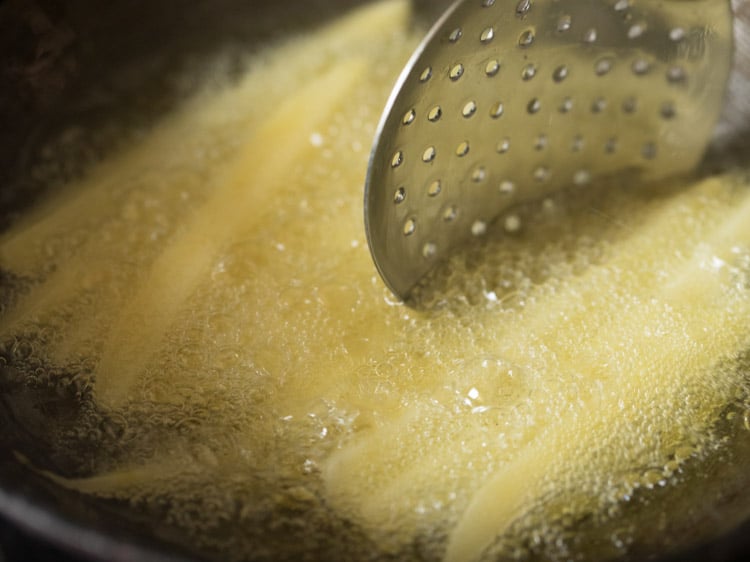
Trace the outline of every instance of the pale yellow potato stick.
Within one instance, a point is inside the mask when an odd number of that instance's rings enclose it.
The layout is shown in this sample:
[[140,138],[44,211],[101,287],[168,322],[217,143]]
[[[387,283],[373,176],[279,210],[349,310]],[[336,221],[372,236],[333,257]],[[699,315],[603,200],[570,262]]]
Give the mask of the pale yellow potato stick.
[[[141,144],[123,152],[116,159],[110,160],[96,167],[81,181],[72,187],[63,189],[61,194],[48,200],[40,207],[27,215],[9,231],[0,236],[0,266],[17,274],[28,275],[38,273],[44,262],[54,257],[45,255],[43,244],[55,235],[86,219],[105,212],[107,208],[112,206],[111,200],[113,196],[112,186],[123,186],[125,182],[119,182],[114,178],[122,178],[123,171],[139,169],[143,166],[144,160],[152,160],[152,151],[159,151],[173,144],[182,133],[164,125],[150,136],[149,142]],[[167,131],[172,134],[161,134]]]
[[[142,141],[107,160],[92,170],[85,178],[45,204],[0,238],[0,265],[18,274],[34,274],[50,260],[56,264],[56,271],[22,297],[13,309],[0,318],[0,335],[14,335],[24,323],[56,314],[62,306],[85,290],[83,279],[105,278],[113,266],[106,256],[102,256],[102,240],[91,236],[73,256],[47,255],[43,247],[45,241],[84,219],[117,210],[116,194],[137,182],[145,182],[138,176],[145,170],[159,170],[160,182],[166,183],[165,189],[175,191],[182,188],[184,177],[173,169],[159,169],[165,160],[177,162],[177,171],[183,167],[180,163],[192,158],[192,139],[201,142],[206,128],[223,127],[231,120],[237,130],[256,126],[278,101],[266,92],[271,86],[299,80],[330,66],[342,52],[348,54],[371,50],[373,41],[381,41],[405,28],[410,14],[410,4],[403,0],[365,5],[306,38],[295,41],[278,49],[262,63],[256,64],[242,83],[226,92],[198,96],[162,122]],[[50,350],[51,359],[62,364],[74,357],[78,346],[97,325],[96,319],[83,319],[68,329],[65,337]],[[242,110],[237,112],[238,102]]]
[[367,64],[362,60],[354,59],[340,64],[298,91],[281,105],[253,135],[251,140],[239,150],[234,164],[227,172],[225,179],[203,208],[199,210],[182,235],[169,245],[152,266],[148,281],[135,294],[120,313],[108,337],[97,371],[97,396],[105,404],[114,407],[126,400],[132,385],[162,342],[162,337],[182,304],[209,271],[216,252],[224,246],[238,230],[248,229],[267,213],[279,191],[286,188],[289,163],[302,157],[310,148],[310,136],[321,124],[325,123],[347,98],[351,88],[362,78]]
[[[648,378],[667,379],[674,370],[681,371],[678,387],[688,386],[694,378],[709,376],[750,344],[750,337],[746,332],[746,319],[750,311],[747,302],[726,314],[716,303],[726,303],[726,286],[720,269],[731,266],[733,249],[737,244],[750,243],[750,196],[743,203],[684,266],[678,274],[654,294],[683,313],[687,319],[682,326],[685,341],[702,343],[671,348],[654,345],[639,327],[650,325],[639,317],[627,316],[619,320],[623,325],[612,329],[617,334],[642,334],[630,343],[636,356],[630,367],[647,372],[644,380],[637,381],[642,375],[637,370],[631,374],[634,382],[642,384],[640,393],[658,392],[667,403],[677,389],[673,386],[649,384]],[[575,455],[579,462],[587,462],[588,469],[599,473],[607,468],[586,457],[586,450],[595,450],[600,444],[587,440],[586,436],[602,434],[591,430],[594,423],[615,432],[622,423],[622,409],[608,402],[595,399],[584,408],[585,415],[576,414],[558,424],[524,450],[521,455],[488,482],[478,491],[451,535],[445,562],[466,562],[479,559],[483,550],[510,527],[537,498],[550,491],[547,479],[549,472],[559,465],[575,466],[577,462],[560,462],[560,457]],[[708,424],[725,403],[726,394],[705,398],[713,400],[713,404],[703,402],[696,410],[696,417],[703,410]],[[628,396],[635,416],[640,406],[650,402],[637,392]],[[661,440],[670,435],[669,428],[662,428]],[[714,334],[709,344],[703,342],[706,333]],[[625,380],[615,380],[611,384],[627,384]],[[586,357],[585,350],[578,350],[577,355]],[[564,481],[558,473],[557,480]]]
[[66,488],[83,493],[111,497],[119,497],[147,483],[173,478],[185,469],[185,464],[176,458],[166,455],[138,466],[127,467],[85,478],[66,478],[47,470],[38,469],[26,456],[16,452],[15,456],[16,460],[52,481]]
[[[635,302],[647,303],[652,296],[672,300],[676,310],[685,310],[688,322],[702,330],[709,326],[726,328],[725,339],[713,342],[713,356],[698,354],[711,363],[742,348],[744,339],[734,339],[744,323],[742,314],[733,314],[731,326],[725,313],[714,313],[726,308],[727,302],[720,291],[704,292],[703,285],[719,286],[718,280],[700,280],[700,255],[687,264],[681,254],[693,251],[706,232],[689,232],[692,223],[679,219],[704,196],[718,195],[723,188],[721,181],[711,180],[667,200],[639,220],[637,227],[623,231],[615,258],[603,267],[591,268],[561,292],[542,298],[517,321],[508,326],[498,323],[494,335],[499,343],[496,353],[508,362],[523,365],[528,363],[528,349],[544,344],[545,353],[554,363],[542,384],[548,388],[574,379],[578,371],[587,379],[610,378],[623,385],[645,383],[651,377],[657,382],[656,391],[663,387],[666,396],[675,378],[674,368],[683,368],[698,377],[705,365],[685,354],[685,341],[679,334],[683,324],[675,325],[675,338],[655,346],[643,328],[658,325],[663,311],[638,306],[613,323],[611,311],[619,290]],[[389,522],[401,509],[400,502],[414,493],[414,487],[437,466],[450,466],[455,456],[455,443],[448,438],[445,445],[430,448],[429,460],[411,456],[419,447],[419,436],[409,431],[415,416],[429,416],[415,408],[400,413],[395,409],[377,429],[364,431],[330,457],[323,472],[330,500],[343,511],[356,513],[369,524],[376,526]],[[750,240],[750,234],[740,228],[748,213],[747,203],[717,230],[709,233],[709,242],[716,252],[729,252],[732,244]],[[616,399],[596,403],[598,395],[608,392],[606,386],[588,398],[592,414],[612,408],[617,409]],[[480,451],[484,435],[467,430],[460,436],[466,450]],[[661,282],[659,269],[650,267],[651,260],[658,259],[664,268],[665,256],[672,260],[667,269],[674,275],[670,285]],[[704,300],[686,296],[672,287],[693,280]],[[546,470],[545,455],[555,455],[546,449],[534,448],[534,461]],[[706,400],[700,424],[709,425],[716,411]],[[363,479],[375,478],[377,494],[366,494],[360,485]],[[571,344],[569,334],[592,334],[576,344]],[[632,394],[633,417],[638,411],[640,395]],[[588,434],[580,426],[578,439],[585,440],[595,426],[592,420]],[[626,357],[614,356],[625,341],[628,345]],[[512,394],[513,379],[498,383]],[[622,284],[613,286],[612,275],[622,275]],[[515,473],[510,467],[503,470],[510,481]],[[720,301],[710,307],[711,294]],[[432,389],[424,388],[425,397],[431,395]],[[518,474],[522,478],[528,467],[523,467]],[[625,465],[636,460],[624,458]],[[553,382],[557,375],[563,382]],[[676,433],[675,442],[683,435]]]

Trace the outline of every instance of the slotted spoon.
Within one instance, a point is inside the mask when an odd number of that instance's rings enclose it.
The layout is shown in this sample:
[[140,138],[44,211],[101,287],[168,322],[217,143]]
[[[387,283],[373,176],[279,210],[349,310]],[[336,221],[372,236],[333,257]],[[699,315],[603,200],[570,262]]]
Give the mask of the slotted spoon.
[[472,237],[482,237],[491,221],[501,220],[508,231],[521,227],[511,208],[518,204],[570,186],[584,187],[615,175],[628,181],[645,183],[691,171],[701,161],[724,105],[733,52],[732,9],[729,0],[459,0],[437,22],[404,69],[388,102],[377,133],[368,171],[365,196],[365,225],[373,259],[386,284],[398,297],[407,300],[413,288],[438,262]]

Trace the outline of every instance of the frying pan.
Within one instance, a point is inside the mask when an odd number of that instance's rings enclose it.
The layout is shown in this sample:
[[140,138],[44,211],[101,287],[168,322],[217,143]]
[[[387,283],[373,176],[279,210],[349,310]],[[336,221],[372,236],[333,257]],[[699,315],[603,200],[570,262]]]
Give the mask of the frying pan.
[[[113,123],[154,122],[197,88],[198,84],[169,81],[170,70],[203,63],[218,50],[248,54],[273,41],[313,27],[360,3],[364,0],[292,0],[285,2],[244,0],[0,0],[0,232],[50,190],[30,173],[46,141],[75,123],[88,131],[103,131]],[[101,502],[63,488],[27,469],[14,452],[20,452],[41,468],[65,472],[64,462],[50,457],[47,427],[51,415],[59,424],[73,423],[72,398],[54,387],[29,389],[18,383],[0,347],[0,514],[34,535],[74,554],[97,560],[173,561],[223,558],[220,553],[189,549],[177,528],[119,505]],[[693,488],[720,495],[702,530],[713,538],[698,545],[674,543],[669,560],[732,560],[750,556],[750,468],[750,440],[747,433],[730,453],[725,453]],[[747,160],[750,150],[746,128],[736,126],[732,138],[708,160],[713,168]],[[73,155],[85,166],[115,148],[118,140],[103,135],[96,137],[97,150]],[[415,1],[420,16],[429,22],[446,7],[450,0]],[[747,108],[738,106],[728,118],[736,123]],[[646,550],[633,552],[634,559],[652,558]],[[739,15],[750,20],[746,6],[739,5]],[[0,288],[9,273],[0,269]],[[7,302],[0,291],[0,315]],[[726,483],[711,487],[711,479]]]

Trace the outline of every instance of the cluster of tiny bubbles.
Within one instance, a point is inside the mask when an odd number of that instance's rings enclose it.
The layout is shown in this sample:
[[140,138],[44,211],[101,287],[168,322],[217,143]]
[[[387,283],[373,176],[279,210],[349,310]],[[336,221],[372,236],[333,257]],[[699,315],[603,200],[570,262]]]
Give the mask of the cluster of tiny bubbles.
[[[492,308],[522,307],[526,297],[533,288],[546,290],[554,287],[559,278],[582,273],[590,266],[600,264],[607,256],[609,244],[608,237],[601,235],[614,226],[607,220],[608,210],[601,211],[601,218],[595,215],[592,221],[592,209],[602,204],[602,196],[613,187],[605,183],[580,192],[561,191],[543,200],[530,202],[515,207],[507,214],[492,223],[483,237],[471,241],[434,269],[415,289],[410,298],[424,309],[444,308],[451,303]],[[615,196],[607,205],[615,207],[626,203]]]
[[[540,496],[534,506],[495,545],[492,552],[523,552],[525,556],[543,554],[550,559],[560,559],[565,550],[563,542],[580,543],[572,550],[579,552],[581,542],[586,543],[584,559],[607,559],[612,556],[624,554],[632,543],[659,545],[664,530],[663,525],[651,535],[643,532],[659,521],[671,521],[674,513],[689,509],[704,497],[707,489],[728,491],[723,487],[742,486],[747,477],[737,477],[729,466],[742,466],[748,454],[747,447],[727,447],[731,440],[728,436],[742,430],[742,421],[734,406],[720,408],[729,413],[720,415],[715,419],[726,420],[704,434],[689,433],[685,440],[653,458],[651,464],[629,471],[610,474],[604,483],[573,479],[570,484],[584,489],[582,503],[570,502],[570,496],[558,489],[551,495]],[[600,505],[587,507],[586,498],[599,498]],[[604,492],[596,488],[605,485]]]
[[[317,367],[303,362],[316,349],[323,350],[312,335],[334,329],[319,303],[340,301],[344,295],[352,308],[370,290],[330,283],[331,271],[341,258],[341,236],[333,236],[325,259],[314,263],[304,258],[331,225],[356,233],[359,197],[353,183],[343,186],[339,176],[353,177],[355,168],[364,166],[363,148],[373,133],[376,114],[365,109],[374,107],[379,94],[364,88],[356,95],[353,109],[336,115],[314,144],[324,159],[336,154],[342,167],[334,169],[315,160],[315,169],[304,168],[294,172],[304,189],[284,195],[283,212],[263,235],[249,233],[234,243],[231,252],[216,259],[211,282],[203,285],[186,306],[150,366],[123,412],[108,412],[104,429],[88,431],[103,443],[108,457],[97,468],[149,465],[160,466],[166,453],[194,460],[183,469],[166,461],[166,473],[174,477],[168,485],[161,479],[138,483],[124,491],[100,491],[152,511],[166,510],[171,523],[199,532],[196,541],[221,549],[227,546],[235,553],[268,549],[268,557],[305,546],[283,544],[286,530],[304,538],[306,528],[332,528],[332,544],[343,536],[356,535],[357,551],[376,548],[322,505],[313,479],[303,486],[282,485],[283,480],[298,481],[300,471],[315,476],[315,467],[334,442],[353,425],[352,414],[334,405],[317,404],[303,416],[288,416],[273,400],[283,401],[285,390],[268,372],[304,372]],[[258,308],[287,294],[289,319],[259,316],[268,330],[257,330]],[[124,223],[140,224],[144,221],[142,200],[134,196],[132,202],[117,206]],[[147,205],[178,225],[180,218],[171,214],[164,198],[150,190]],[[347,249],[356,254],[359,271],[371,267],[363,241],[346,239]],[[218,460],[239,479],[230,485],[225,478],[210,486],[205,486]],[[121,301],[104,298],[86,312],[116,313]],[[302,205],[301,192],[316,192],[320,185],[334,186],[341,191],[316,195]],[[155,252],[170,238],[169,233],[154,232]],[[247,474],[258,474],[269,471],[264,484],[248,482]],[[240,504],[241,526],[228,523],[236,504]],[[311,271],[323,284],[311,286],[300,266]],[[283,420],[283,442],[294,445],[278,447],[277,420]],[[275,535],[268,537],[268,513],[274,513]],[[274,357],[281,340],[292,354]],[[264,271],[261,263],[278,262],[281,270]],[[124,435],[119,446],[107,440],[106,435]],[[174,185],[165,185],[165,198],[175,193]],[[292,281],[278,284],[278,273]],[[279,451],[273,459],[260,451]],[[135,269],[137,264],[131,259],[122,262]],[[301,446],[313,435],[318,437],[307,446]],[[151,177],[145,185],[153,185],[159,178]],[[269,246],[272,255],[257,248]],[[225,532],[211,534],[220,526]],[[269,348],[267,355],[256,351]]]
[[0,386],[5,397],[12,403],[17,423],[6,428],[6,436],[18,450],[44,468],[53,467],[70,475],[85,473],[91,470],[97,460],[93,453],[98,445],[95,428],[99,421],[91,414],[94,409],[92,393],[93,365],[91,360],[74,361],[64,365],[49,363],[46,347],[53,343],[56,330],[46,323],[25,328],[12,336],[4,336],[0,343]]
[[570,485],[584,487],[574,494],[589,495],[590,501],[587,505],[570,503],[570,492],[558,490],[538,497],[533,505],[509,527],[506,533],[498,537],[482,558],[487,560],[508,559],[522,559],[569,560],[572,554],[579,560],[620,559],[635,544],[659,545],[664,529],[659,523],[676,510],[686,509],[701,497],[702,491],[693,489],[686,494],[679,493],[677,489],[696,485],[717,488],[716,484],[698,471],[707,458],[698,456],[698,448],[685,444],[664,458],[664,465],[635,472],[609,475],[612,489],[602,492],[583,480],[571,481]]
[[123,141],[122,133],[119,127],[113,125],[101,127],[94,129],[78,125],[73,125],[63,130],[49,140],[39,149],[37,155],[31,157],[34,161],[29,172],[30,176],[41,185],[47,187],[51,184],[66,183],[78,178],[83,174],[83,170],[100,161],[107,151]]
[[[653,459],[639,472],[624,476],[621,485],[616,486],[609,491],[595,487],[591,489],[595,497],[610,497],[612,504],[603,512],[611,514],[613,518],[620,511],[617,502],[630,502],[635,491],[640,490],[639,494],[645,496],[653,495],[657,490],[673,486],[684,462],[698,455],[703,459],[708,448],[707,442],[714,438],[709,430],[703,442],[676,445],[673,452]],[[478,282],[472,277],[473,284],[460,277],[467,276],[467,268],[471,266],[478,267],[491,261],[493,256],[500,255],[503,263],[512,264],[512,269],[518,270],[518,263],[512,261],[512,256],[488,250],[492,242],[488,242],[482,250],[487,252],[487,259],[479,258],[472,264],[471,253],[481,251],[476,248],[471,248],[463,255],[452,260],[442,269],[436,273],[442,292],[424,293],[420,296],[429,296],[428,305],[433,309],[441,310],[459,307],[476,309],[477,305],[482,302],[480,298],[471,298],[471,295],[487,294],[487,279],[491,277],[486,269],[480,273]],[[592,261],[574,267],[576,275],[582,273],[588,268],[606,261],[609,250],[598,242],[603,234],[616,240],[621,231],[622,227],[608,217],[618,216],[614,211],[624,201],[610,201],[611,207],[601,201],[596,203],[597,215],[604,218],[600,221],[588,221],[586,228],[579,232],[572,249],[577,244],[581,253],[591,252]],[[725,387],[728,380],[736,380],[737,366],[733,364],[729,369],[731,373],[727,372],[706,387],[706,382],[694,381],[689,384],[688,393],[695,395],[714,395],[722,404],[727,393]],[[625,548],[633,539],[626,533],[612,531],[612,544],[618,549]],[[657,403],[642,403],[639,408],[646,406],[644,413],[645,419],[656,419],[662,417]],[[553,533],[543,540],[544,547],[559,553],[560,544],[558,534]],[[566,224],[572,225],[574,233],[577,221],[575,213],[568,209]],[[676,413],[677,417],[682,420],[689,420],[690,415],[687,410]],[[591,209],[589,200],[585,206],[582,220],[587,221],[586,215]],[[499,246],[507,248],[513,242],[507,239]],[[584,508],[582,517],[588,518],[591,511]],[[451,290],[457,291],[458,296],[450,300]],[[546,241],[556,238],[544,236],[539,239]],[[528,536],[528,534],[520,534],[512,532],[511,535]],[[624,309],[632,306],[623,301]],[[493,301],[500,294],[494,291]],[[537,521],[530,521],[530,525],[536,525]],[[741,254],[740,250],[735,250],[735,254]],[[508,543],[503,543],[503,548],[507,547]],[[528,272],[529,268],[520,267]],[[577,256],[573,250],[571,256]],[[475,314],[472,319],[478,320]],[[627,216],[626,212],[619,216]],[[706,220],[706,216],[698,220]],[[683,217],[690,221],[690,217]],[[683,403],[681,399],[676,403]]]
[[728,262],[720,261],[716,261],[715,265],[720,268],[726,268],[728,273],[731,277],[731,282],[729,285],[731,289],[741,294],[745,293],[750,287],[750,248],[742,245],[736,245],[731,248],[731,254]]

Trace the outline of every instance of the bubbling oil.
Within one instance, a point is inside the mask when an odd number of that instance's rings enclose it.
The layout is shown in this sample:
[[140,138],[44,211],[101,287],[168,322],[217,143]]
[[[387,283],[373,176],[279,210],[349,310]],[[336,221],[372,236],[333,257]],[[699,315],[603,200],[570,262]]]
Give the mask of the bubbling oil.
[[[477,244],[441,266],[419,296],[420,310],[406,308],[388,293],[373,268],[362,227],[361,194],[369,147],[384,99],[420,34],[409,31],[408,3],[394,0],[367,6],[310,35],[290,40],[254,58],[245,77],[221,89],[209,88],[0,237],[0,265],[7,274],[7,307],[0,321],[4,357],[22,385],[72,387],[82,405],[66,424],[49,413],[50,452],[57,468],[44,473],[65,486],[151,514],[187,533],[190,546],[225,559],[403,559],[610,558],[653,540],[649,523],[684,496],[690,473],[728,447],[727,419],[741,420],[748,397],[747,352],[750,348],[750,200],[746,178],[738,174],[660,189],[583,187],[519,209],[489,229]],[[594,547],[581,540],[583,523],[604,536]]]

